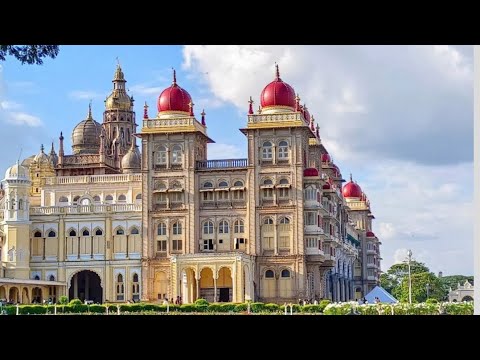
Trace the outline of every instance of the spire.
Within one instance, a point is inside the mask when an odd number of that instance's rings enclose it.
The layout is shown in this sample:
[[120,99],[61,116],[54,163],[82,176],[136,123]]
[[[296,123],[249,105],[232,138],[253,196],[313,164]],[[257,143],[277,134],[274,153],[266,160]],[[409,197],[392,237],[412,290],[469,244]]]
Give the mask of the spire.
[[259,104],[258,111],[257,110],[258,114],[261,114],[262,110],[260,105]]
[[194,104],[191,100],[188,105],[189,105],[190,111],[190,116],[194,116],[193,109]]
[[42,154],[43,152],[44,154],[44,146],[42,143],[40,149]]
[[201,121],[201,122],[203,126],[206,126],[205,116],[206,114],[203,108],[201,115],[202,116]]
[[55,151],[54,147],[54,143],[52,140],[51,147],[50,155],[52,155],[56,154]]
[[115,81],[122,82],[126,82],[124,78],[124,74],[121,68],[120,63],[118,57],[116,58],[117,62],[117,65],[113,80],[111,81],[113,82],[117,82]]
[[176,71],[172,66],[173,74],[173,78],[172,85],[175,86],[177,85],[176,80]]
[[89,108],[88,113],[87,120],[93,120],[92,113],[92,108],[91,110],[92,104],[92,100],[90,100],[89,104]]
[[277,63],[275,63],[276,71],[276,80],[281,80],[280,78],[279,67]]
[[352,173],[350,173],[350,182],[352,182]]
[[295,98],[295,111],[300,111],[300,98],[298,92]]
[[320,139],[320,135],[319,133],[320,127],[318,123],[317,122],[316,129],[316,136],[319,140]]
[[131,143],[131,147],[129,148],[133,151],[135,151],[136,146],[137,148],[136,142],[136,138],[134,134],[131,134],[131,139],[132,137]]
[[254,100],[253,102],[251,95],[250,98],[248,102],[249,104],[249,110],[248,114],[252,114],[254,113],[253,110],[253,106]]
[[143,118],[146,119],[148,119],[148,106],[146,101],[145,100],[144,109],[144,114]]
[[310,127],[312,132],[316,132],[315,131],[314,119],[313,114],[310,118]]

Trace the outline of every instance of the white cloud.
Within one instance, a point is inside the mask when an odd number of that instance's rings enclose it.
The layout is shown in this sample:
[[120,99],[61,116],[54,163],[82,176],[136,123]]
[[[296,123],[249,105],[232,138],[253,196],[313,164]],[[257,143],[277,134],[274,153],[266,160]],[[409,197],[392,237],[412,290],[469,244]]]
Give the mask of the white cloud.
[[71,98],[77,100],[84,100],[97,99],[101,98],[106,97],[105,95],[95,91],[94,91],[74,90],[76,91],[72,91],[67,95]]
[[42,125],[42,121],[37,117],[24,112],[11,112],[7,114],[6,119],[7,122],[17,126],[21,126],[25,125],[31,127],[38,127]]
[[230,159],[241,158],[245,157],[245,150],[241,149],[234,145],[225,144],[219,143],[208,144],[208,159]]
[[365,106],[357,102],[356,96],[353,89],[345,88],[342,92],[341,100],[333,103],[332,107],[332,111],[339,114],[348,113],[367,113]]
[[4,101],[0,101],[0,108],[2,108],[5,110],[15,110],[20,108],[21,106],[21,105],[15,102],[11,101],[3,100]]
[[130,91],[135,97],[140,96],[150,96],[154,95],[158,96],[165,88],[165,87],[152,86],[148,86],[143,84],[138,84],[130,87],[129,88]]

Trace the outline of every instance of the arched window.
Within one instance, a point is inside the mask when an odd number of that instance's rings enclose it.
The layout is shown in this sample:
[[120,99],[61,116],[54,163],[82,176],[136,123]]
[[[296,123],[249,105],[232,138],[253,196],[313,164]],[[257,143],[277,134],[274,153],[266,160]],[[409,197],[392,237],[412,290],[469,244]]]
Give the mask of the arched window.
[[288,179],[284,178],[280,180],[279,183],[280,184],[285,185],[289,184],[289,183]]
[[113,196],[111,195],[107,195],[105,198],[105,203],[109,203],[108,204],[113,202]]
[[141,204],[142,198],[142,194],[140,193],[136,195],[135,200],[135,201],[137,204]]
[[155,160],[156,164],[160,164],[163,165],[167,163],[167,150],[165,146],[161,146],[157,149],[159,150],[156,152]]
[[289,187],[284,186],[289,184],[289,180],[284,178],[279,181],[279,185],[281,185],[283,186],[278,189],[279,193],[279,197],[281,198],[285,198],[289,197]]
[[137,227],[133,227],[130,232],[131,235],[138,235],[139,233],[139,231]]
[[66,205],[64,204],[68,203],[68,198],[64,196],[61,196],[59,199],[60,206],[61,205]]
[[181,164],[182,162],[182,147],[179,145],[174,145],[172,149],[172,163],[175,164]]
[[227,221],[224,220],[219,223],[218,232],[220,234],[228,234],[229,232],[229,225]]
[[97,236],[101,236],[103,235],[103,231],[100,229],[96,229],[95,234]]
[[273,220],[271,218],[267,218],[264,220],[264,224],[267,225],[273,225]]
[[71,237],[75,237],[76,235],[76,231],[72,229],[71,231],[70,229],[69,236]]
[[285,141],[280,141],[278,147],[278,159],[280,160],[284,160],[288,159],[288,143]]
[[139,277],[138,276],[136,273],[133,275],[133,282],[138,282]]
[[135,302],[136,301],[140,300],[139,281],[139,276],[135,273],[133,274],[132,283],[132,298]]
[[19,203],[19,210],[23,210],[23,207],[24,203],[23,199],[20,199],[18,205]]
[[166,224],[162,222],[158,224],[157,231],[157,235],[161,236],[165,236],[166,234]]
[[48,237],[56,237],[56,232],[52,230],[50,232],[49,230]]
[[182,233],[182,224],[179,222],[175,222],[172,227],[172,234],[175,235],[181,235]]
[[39,275],[35,275],[34,280],[40,280],[40,279]]
[[90,236],[89,230],[88,229],[84,229],[82,232],[82,236]]
[[73,205],[77,205],[80,198],[81,197],[77,195],[77,197],[76,195],[73,199]]
[[85,198],[81,200],[81,205],[90,205],[90,200],[87,198]]
[[271,270],[266,270],[265,273],[265,278],[274,278],[275,276],[274,272]]
[[228,183],[226,181],[222,181],[219,183],[219,187],[222,188],[228,187]]
[[213,234],[214,230],[214,227],[213,222],[209,221],[208,221],[204,223],[203,228],[203,233],[206,234]]
[[286,269],[284,269],[283,271],[282,269],[281,276],[283,278],[289,278],[290,276],[290,271]]
[[271,179],[266,179],[263,181],[263,185],[273,185],[273,183]]
[[118,196],[118,202],[126,202],[126,196],[123,194],[122,194]]
[[272,159],[272,143],[269,141],[267,141],[263,143],[262,152],[262,159],[264,160],[271,161]]
[[125,234],[124,229],[120,227],[120,229],[119,227],[116,231],[116,235],[123,235]]
[[101,200],[100,201],[100,196],[99,195],[95,195],[93,198],[93,199],[95,203],[99,203]]
[[244,233],[244,221],[242,220],[236,220],[234,224],[234,233]]
[[286,218],[282,218],[280,221],[280,224],[290,224],[290,220],[289,219],[285,217]]
[[243,182],[241,181],[237,181],[234,183],[234,187],[243,187]]
[[40,231],[36,231],[34,234],[34,237],[38,238],[36,237],[42,237],[42,235]]
[[214,185],[210,182],[206,182],[203,184],[203,188],[212,188],[213,186]]
[[119,301],[123,301],[124,299],[124,289],[123,276],[122,274],[118,274],[117,276],[116,287],[116,300]]
[[49,281],[55,281],[55,276],[54,275],[50,275],[49,277]]

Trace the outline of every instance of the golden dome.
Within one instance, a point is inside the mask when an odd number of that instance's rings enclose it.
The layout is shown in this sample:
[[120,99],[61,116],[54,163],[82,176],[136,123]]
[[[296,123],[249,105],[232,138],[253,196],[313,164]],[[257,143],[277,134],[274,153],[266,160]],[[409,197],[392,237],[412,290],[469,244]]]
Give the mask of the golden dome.
[[128,111],[132,110],[133,104],[133,99],[128,95],[126,91],[125,86],[126,81],[124,77],[124,74],[119,64],[118,64],[112,81],[114,84],[112,93],[106,98],[105,103],[106,110],[123,110]]

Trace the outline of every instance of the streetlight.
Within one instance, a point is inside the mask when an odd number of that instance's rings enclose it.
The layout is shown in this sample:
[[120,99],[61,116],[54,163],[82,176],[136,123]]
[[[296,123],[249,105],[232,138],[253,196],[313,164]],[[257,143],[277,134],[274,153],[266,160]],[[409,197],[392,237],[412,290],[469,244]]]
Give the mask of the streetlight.
[[430,284],[428,283],[426,284],[426,288],[427,300],[429,297]]
[[407,251],[408,261],[408,268],[409,286],[409,304],[412,304],[412,291],[411,274],[411,267],[410,265],[412,256],[412,252],[410,249]]

